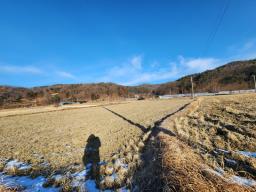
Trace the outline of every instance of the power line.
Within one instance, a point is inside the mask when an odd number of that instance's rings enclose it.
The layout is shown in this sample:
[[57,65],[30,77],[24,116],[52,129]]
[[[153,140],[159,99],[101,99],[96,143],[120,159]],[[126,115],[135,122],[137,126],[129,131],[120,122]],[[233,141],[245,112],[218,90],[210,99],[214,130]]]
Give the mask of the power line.
[[216,25],[212,32],[210,34],[208,38],[202,55],[205,56],[209,50],[210,47],[215,38],[216,35],[222,23],[224,17],[228,9],[230,2],[230,0],[227,0],[225,4],[224,8],[220,14],[217,18],[217,20],[218,20]]

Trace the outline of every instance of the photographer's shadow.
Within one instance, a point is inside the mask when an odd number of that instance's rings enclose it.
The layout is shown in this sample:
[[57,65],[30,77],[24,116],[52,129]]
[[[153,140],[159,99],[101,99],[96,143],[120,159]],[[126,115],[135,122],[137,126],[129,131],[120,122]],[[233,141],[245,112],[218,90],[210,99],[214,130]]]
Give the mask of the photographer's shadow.
[[93,134],[92,134],[88,137],[87,142],[87,143],[84,150],[83,161],[84,166],[87,168],[88,168],[89,171],[86,176],[88,180],[89,179],[93,179],[98,180],[99,178],[99,167],[100,157],[99,150],[101,146],[101,142],[100,139]]

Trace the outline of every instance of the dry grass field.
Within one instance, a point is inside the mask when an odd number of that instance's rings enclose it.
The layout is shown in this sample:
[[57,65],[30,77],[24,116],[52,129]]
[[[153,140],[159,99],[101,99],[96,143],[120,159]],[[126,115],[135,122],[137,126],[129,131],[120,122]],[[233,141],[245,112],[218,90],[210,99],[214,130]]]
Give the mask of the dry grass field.
[[0,117],[0,157],[8,159],[18,159],[19,161],[31,163],[34,165],[46,162],[55,170],[67,167],[74,164],[82,164],[82,158],[86,141],[90,134],[94,134],[100,138],[101,143],[100,154],[101,160],[109,158],[112,153],[117,152],[118,149],[131,138],[135,139],[142,135],[144,129],[146,129],[159,119],[170,113],[175,111],[182,106],[190,101],[189,99],[176,99],[172,100],[160,100],[134,101],[127,103],[113,105],[74,109],[38,113],[34,108],[32,114],[24,114],[9,112],[12,116]]
[[[16,159],[27,164],[21,166],[34,165],[28,174],[33,175],[37,168],[41,174],[45,174],[44,186],[52,187],[61,186],[61,191],[79,191],[84,184],[89,183],[87,187],[95,186],[91,191],[96,191],[96,182],[100,189],[110,189],[119,190],[122,186],[132,190],[149,191],[206,191],[251,192],[256,190],[256,161],[255,157],[256,143],[256,95],[252,94],[242,95],[214,96],[196,98],[193,102],[191,99],[149,100],[124,102],[108,105],[88,106],[84,108],[73,108],[65,109],[61,108],[47,111],[34,109],[30,112],[9,111],[0,117],[0,157],[6,159]],[[87,139],[92,134],[98,136],[101,144],[100,151],[100,160],[102,164],[98,164],[100,179],[94,181],[85,179],[88,170],[84,168],[82,160]],[[4,169],[8,171],[8,164],[17,163],[9,160]],[[19,171],[14,171],[14,175],[20,175]],[[5,180],[12,179],[2,175]],[[50,190],[57,190],[55,187]]]
[[[176,136],[170,136],[161,132],[159,134],[153,144],[154,150],[157,155],[156,161],[160,163],[155,164],[157,165],[152,165],[146,170],[142,176],[140,181],[142,191],[168,191],[172,192],[181,191],[192,192],[196,191],[219,192],[252,192],[256,190],[255,181],[250,181],[244,182],[244,180],[226,172],[219,172],[214,170],[213,167],[209,166],[201,156],[194,149],[178,139]],[[254,183],[254,187],[250,186],[249,182]]]
[[203,98],[199,99],[197,108],[190,112],[185,116],[181,116],[175,120],[172,129],[181,139],[198,150],[209,163],[214,164],[218,164],[227,168],[233,168],[232,171],[235,171],[241,175],[245,175],[256,179],[256,162],[255,158],[247,156],[252,156],[256,149],[256,94],[249,94],[247,95],[223,96]]
[[[223,96],[205,97],[199,98],[183,111],[173,116],[162,123],[161,126],[172,132],[175,136],[171,136],[161,133],[158,139],[158,144],[153,146],[161,152],[158,152],[161,163],[159,170],[161,170],[160,176],[165,183],[163,185],[171,191],[254,191],[256,187],[256,152],[256,94],[249,94],[247,95],[235,95]],[[254,186],[252,189],[248,186]]]
[[200,99],[198,108],[194,111],[190,113],[185,117],[180,117],[175,124],[175,132],[188,140],[204,147],[208,150],[212,150],[216,148],[228,150],[252,151],[256,149],[256,94],[250,94],[248,95],[222,96],[203,98]]

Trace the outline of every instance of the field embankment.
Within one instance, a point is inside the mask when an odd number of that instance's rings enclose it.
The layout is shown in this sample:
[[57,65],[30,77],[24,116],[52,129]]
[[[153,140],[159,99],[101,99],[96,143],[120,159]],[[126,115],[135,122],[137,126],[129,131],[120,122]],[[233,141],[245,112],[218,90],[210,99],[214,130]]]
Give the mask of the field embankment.
[[149,138],[144,155],[145,167],[134,176],[141,189],[156,191],[255,191],[256,187],[256,183],[255,179],[256,175],[255,167],[256,163],[255,154],[255,137],[256,125],[255,121],[256,117],[256,98],[255,94],[250,94],[246,95],[224,96],[200,98],[192,103],[185,109],[167,119],[158,126],[158,131]]

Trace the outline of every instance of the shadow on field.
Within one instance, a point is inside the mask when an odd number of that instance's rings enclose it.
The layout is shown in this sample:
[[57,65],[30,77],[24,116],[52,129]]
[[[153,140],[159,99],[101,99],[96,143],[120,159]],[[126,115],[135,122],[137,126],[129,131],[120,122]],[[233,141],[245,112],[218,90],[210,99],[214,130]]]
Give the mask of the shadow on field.
[[176,134],[170,130],[161,126],[162,123],[168,118],[172,116],[186,108],[190,103],[188,103],[181,107],[177,110],[163,117],[157,121],[155,121],[152,131],[145,143],[145,147],[143,148],[143,152],[141,156],[142,157],[143,165],[139,170],[134,173],[133,178],[135,185],[139,186],[140,191],[154,192],[171,191],[177,191],[167,188],[166,190],[166,186],[171,185],[170,183],[163,178],[163,171],[166,169],[162,165],[162,150],[163,144],[158,136],[161,132],[171,137],[176,137]]
[[148,129],[141,125],[132,121],[121,115],[105,107],[102,107],[105,109],[110,112],[126,121],[131,124],[139,128],[144,132],[147,132]]
[[170,130],[167,129],[162,127],[156,127],[152,130],[152,134],[149,136],[152,137],[152,136],[155,137],[161,132],[163,132],[163,133],[168,135],[171,136],[176,136],[176,134]]
[[91,168],[87,177],[90,177],[87,179],[94,179],[98,180],[99,174],[99,168],[98,164],[100,161],[100,159],[99,150],[101,146],[101,142],[100,139],[93,134],[92,134],[88,137],[87,142],[87,143],[84,150],[84,154],[82,159],[85,167],[91,165]]
[[161,127],[162,122],[173,115],[182,110],[190,104],[188,103],[181,107],[177,110],[171,113],[166,115],[160,119],[154,122],[153,128],[147,128],[140,124],[136,123],[117,113],[103,106],[103,108],[112,113],[131,124],[139,128],[143,131],[145,137],[149,133],[148,137],[143,141],[145,145],[141,150],[140,158],[142,162],[140,166],[135,169],[132,174],[130,179],[132,182],[130,185],[131,189],[142,191],[155,192],[165,191],[166,181],[163,180],[162,174],[163,170],[161,157],[161,152],[162,144],[158,137],[160,132],[164,133],[170,137],[176,137],[175,133],[168,129]]
[[[160,126],[162,122],[171,116],[182,110],[190,104],[188,103],[183,106],[176,111],[172,113],[168,114],[162,118],[155,122],[153,128],[151,128],[152,132],[150,135],[150,137],[154,136],[155,137],[160,133],[158,132],[162,132],[170,136],[176,136],[175,133],[174,133],[168,129],[161,127]],[[133,125],[139,128],[145,133],[151,129],[148,129],[142,125],[134,122],[132,120],[128,119],[120,114],[105,107],[102,107],[105,109],[110,112],[126,121],[132,125]]]

